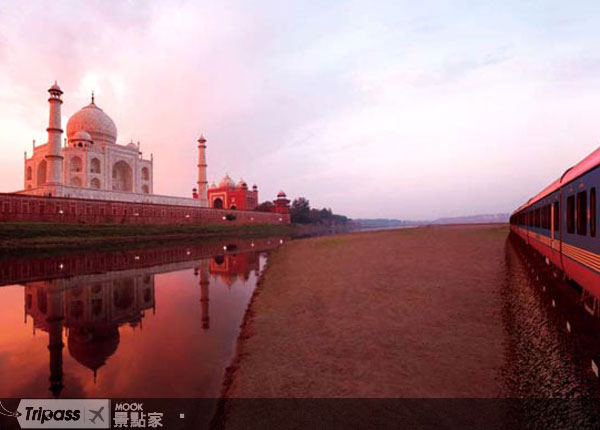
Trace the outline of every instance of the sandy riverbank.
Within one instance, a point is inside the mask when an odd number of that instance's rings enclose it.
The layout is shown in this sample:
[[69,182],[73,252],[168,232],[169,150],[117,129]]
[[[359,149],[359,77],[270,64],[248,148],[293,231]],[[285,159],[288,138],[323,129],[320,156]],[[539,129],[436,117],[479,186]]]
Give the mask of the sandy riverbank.
[[[493,287],[502,280],[502,263],[508,228],[504,225],[478,225],[474,226],[448,226],[362,233],[316,238],[288,243],[274,253],[246,316],[238,347],[238,354],[226,380],[224,397],[494,397],[503,395],[499,375],[502,365],[502,331],[500,301]],[[244,420],[232,409],[227,412],[227,422],[235,426]]]

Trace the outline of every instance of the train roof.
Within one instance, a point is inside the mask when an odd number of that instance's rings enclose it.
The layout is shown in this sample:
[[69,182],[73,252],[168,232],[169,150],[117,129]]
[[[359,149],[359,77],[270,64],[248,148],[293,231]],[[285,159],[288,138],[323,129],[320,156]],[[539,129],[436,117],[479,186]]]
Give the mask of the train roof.
[[600,165],[600,146],[594,151],[578,163],[565,171],[561,177],[557,179],[514,211],[513,213],[517,213],[523,209],[541,200],[560,188],[562,186],[570,182],[592,169]]

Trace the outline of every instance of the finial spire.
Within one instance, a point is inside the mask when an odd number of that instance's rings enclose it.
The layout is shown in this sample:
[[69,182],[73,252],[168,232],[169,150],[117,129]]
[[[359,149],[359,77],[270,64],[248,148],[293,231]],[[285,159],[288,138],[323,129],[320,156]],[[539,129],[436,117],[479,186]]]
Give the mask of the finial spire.
[[95,102],[94,90],[93,92],[92,90],[91,95],[91,103],[94,104]]

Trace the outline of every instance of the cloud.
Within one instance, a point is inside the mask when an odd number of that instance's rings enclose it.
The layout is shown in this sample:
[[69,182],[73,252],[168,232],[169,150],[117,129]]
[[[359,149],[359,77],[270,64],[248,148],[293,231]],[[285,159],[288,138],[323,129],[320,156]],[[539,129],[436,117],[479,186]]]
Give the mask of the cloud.
[[564,168],[595,148],[597,133],[595,109],[600,92],[595,52],[598,36],[592,18],[600,7],[589,1],[577,8],[558,2],[532,2],[484,3],[435,1],[419,4],[413,2],[313,1],[292,4],[267,0],[250,3],[237,1],[70,2],[6,1],[0,5],[0,122],[1,166],[4,192],[22,188],[22,152],[30,148],[32,139],[44,142],[47,117],[46,88],[57,78],[64,90],[63,120],[87,103],[93,89],[98,103],[117,123],[120,143],[140,140],[145,154],[155,154],[155,192],[188,196],[195,181],[196,140],[201,132],[208,138],[209,180],[217,180],[226,173],[259,185],[261,200],[273,198],[279,189],[348,215],[417,218],[465,213],[510,211]]

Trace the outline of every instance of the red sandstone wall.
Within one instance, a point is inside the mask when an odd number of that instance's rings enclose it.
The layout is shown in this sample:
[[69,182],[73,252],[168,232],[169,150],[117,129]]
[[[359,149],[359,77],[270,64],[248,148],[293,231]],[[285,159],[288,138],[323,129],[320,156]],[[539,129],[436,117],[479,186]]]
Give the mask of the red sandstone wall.
[[[223,210],[219,209],[137,203],[117,202],[101,200],[90,200],[69,198],[32,196],[0,193],[0,222],[39,222],[62,223],[101,224],[107,223],[122,224],[216,224],[231,225],[254,224],[290,224],[290,215],[283,214],[237,210]],[[228,220],[223,218],[229,214],[234,215],[236,220]]]

